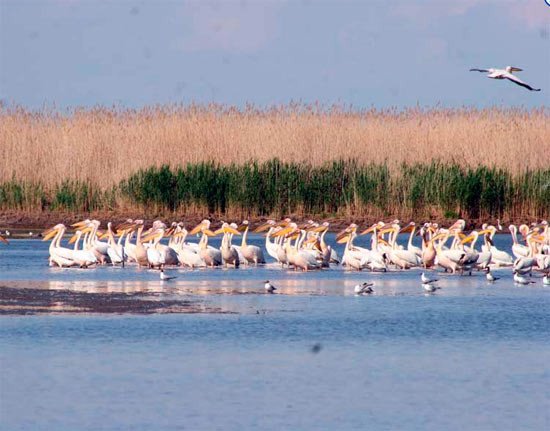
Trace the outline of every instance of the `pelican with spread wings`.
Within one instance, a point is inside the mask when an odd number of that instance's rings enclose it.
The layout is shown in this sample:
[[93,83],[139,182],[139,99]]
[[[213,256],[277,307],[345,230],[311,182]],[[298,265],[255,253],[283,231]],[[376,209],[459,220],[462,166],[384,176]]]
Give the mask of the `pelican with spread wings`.
[[521,80],[512,73],[522,71],[522,69],[516,67],[508,66],[504,69],[496,69],[492,68],[486,69],[473,68],[469,71],[486,72],[488,73],[487,77],[494,79],[507,79],[514,83],[527,89],[531,91],[539,91],[542,89],[536,89],[532,87],[528,84]]

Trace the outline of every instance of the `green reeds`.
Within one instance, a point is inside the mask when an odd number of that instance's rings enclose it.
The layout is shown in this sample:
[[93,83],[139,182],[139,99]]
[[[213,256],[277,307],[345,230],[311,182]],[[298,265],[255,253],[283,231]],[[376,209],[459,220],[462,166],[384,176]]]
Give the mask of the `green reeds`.
[[41,185],[18,182],[15,178],[0,185],[0,210],[42,210],[47,209],[77,212],[130,209],[148,214],[196,214],[224,216],[266,216],[281,217],[288,214],[316,217],[341,216],[354,216],[361,217],[390,215],[403,218],[460,217],[469,219],[500,218],[547,218],[550,214],[550,169],[531,171],[515,176],[501,169],[487,167],[465,168],[457,164],[439,163],[404,165],[393,174],[386,164],[360,164],[353,160],[339,160],[316,166],[303,163],[283,163],[276,158],[262,163],[220,165],[213,162],[204,162],[172,168],[166,165],[137,171],[117,186],[104,191],[92,184],[75,181],[62,181],[50,191]]

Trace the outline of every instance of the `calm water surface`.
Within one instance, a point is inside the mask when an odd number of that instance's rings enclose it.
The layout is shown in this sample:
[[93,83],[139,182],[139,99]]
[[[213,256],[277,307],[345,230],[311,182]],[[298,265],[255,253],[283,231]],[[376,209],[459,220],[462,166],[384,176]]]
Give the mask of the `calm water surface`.
[[[10,430],[178,430],[300,429],[537,430],[550,429],[550,290],[539,281],[530,287],[515,287],[509,270],[497,271],[504,278],[489,286],[481,274],[465,277],[440,275],[442,289],[435,295],[424,295],[419,282],[419,270],[384,274],[354,273],[339,269],[303,274],[282,270],[272,263],[262,268],[231,270],[173,270],[178,279],[162,286],[156,272],[134,268],[58,269],[47,267],[47,244],[36,240],[18,240],[0,248],[0,285],[98,292],[142,292],[201,301],[238,314],[148,315],[53,315],[0,317],[0,428]],[[353,296],[353,285],[362,280],[374,280],[376,294],[368,297]],[[270,278],[279,289],[280,295],[264,295],[262,281]],[[498,248],[510,248],[509,236],[497,237]]]

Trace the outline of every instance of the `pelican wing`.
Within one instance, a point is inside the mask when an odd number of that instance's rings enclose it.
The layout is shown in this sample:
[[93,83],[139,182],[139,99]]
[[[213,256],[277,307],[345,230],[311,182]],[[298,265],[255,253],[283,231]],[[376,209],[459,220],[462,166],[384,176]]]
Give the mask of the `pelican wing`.
[[531,86],[524,82],[514,75],[510,73],[505,73],[503,76],[507,79],[522,87],[526,88],[531,91],[540,91],[540,89],[536,89],[531,87]]
[[470,71],[485,72],[489,72],[489,70],[487,69],[471,68]]

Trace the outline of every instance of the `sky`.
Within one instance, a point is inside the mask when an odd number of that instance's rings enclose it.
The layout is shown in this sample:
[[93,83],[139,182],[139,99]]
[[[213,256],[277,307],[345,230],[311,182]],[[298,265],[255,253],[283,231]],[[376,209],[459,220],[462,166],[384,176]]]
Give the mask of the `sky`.
[[[50,1],[0,0],[0,99],[5,104],[37,109],[44,106],[67,108],[79,106],[112,105],[131,107],[169,103],[217,103],[242,106],[248,103],[265,106],[292,102],[334,104],[364,108],[458,106],[511,106],[534,107],[550,105],[550,8],[544,0],[380,0],[342,1],[330,0],[118,1],[64,0]],[[519,77],[543,91],[530,92],[507,81],[489,80],[482,74],[468,71],[472,67],[504,67],[508,65],[522,67]]]

